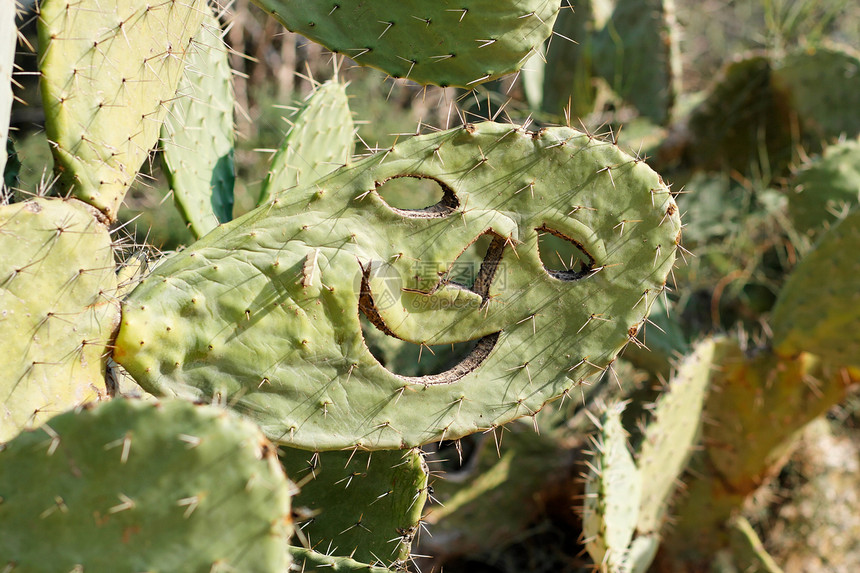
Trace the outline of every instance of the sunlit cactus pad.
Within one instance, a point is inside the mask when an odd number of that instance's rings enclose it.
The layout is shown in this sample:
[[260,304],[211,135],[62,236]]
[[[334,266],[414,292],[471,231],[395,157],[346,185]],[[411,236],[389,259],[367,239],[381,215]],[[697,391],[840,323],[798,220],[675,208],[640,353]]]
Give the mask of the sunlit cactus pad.
[[55,166],[65,190],[96,207],[114,219],[127,189],[157,139],[161,122],[165,117],[183,71],[186,50],[199,29],[207,9],[204,0],[149,2],[141,0],[120,0],[109,2],[94,0],[46,0],[40,3],[39,34],[41,85],[47,137],[52,141]]
[[[531,133],[510,124],[483,123],[411,138],[304,188],[292,191],[209,234],[195,245],[167,260],[128,297],[114,355],[147,391],[196,399],[223,399],[259,423],[270,437],[305,449],[398,448],[467,435],[531,414],[605,368],[637,333],[674,262],[681,227],[676,205],[662,179],[641,161],[624,154],[613,144],[562,126]],[[476,346],[464,360],[446,371],[415,378],[386,371],[369,352],[361,334],[361,313],[383,333],[417,344],[436,345],[472,341]],[[402,177],[435,180],[441,199],[421,209],[392,208],[379,193],[387,181]],[[548,235],[574,248],[579,260],[558,261],[552,253],[538,253],[539,235]],[[485,245],[476,262],[466,248],[478,241]]]
[[320,85],[312,93],[293,119],[291,128],[274,156],[268,173],[262,185],[259,204],[266,202],[276,193],[299,186],[307,185],[347,163],[352,156],[355,126],[349,106],[346,85],[335,78]]
[[382,2],[368,2],[364,0],[253,0],[288,28],[355,60],[359,64],[379,68],[395,78],[406,78],[422,84],[469,87],[517,71],[532,52],[550,35],[559,7],[558,0],[406,0]]
[[201,236],[222,222],[231,221],[234,201],[233,192],[235,179],[233,114],[234,104],[232,73],[229,63],[229,50],[222,38],[223,34],[218,20],[214,14],[208,13],[192,44],[186,59],[185,73],[178,87],[175,99],[161,129],[164,171],[174,195],[177,206],[195,237]]
[[119,303],[116,299],[117,282],[111,238],[107,228],[95,218],[95,210],[76,200],[34,199],[30,201],[0,207],[0,336],[3,346],[0,365],[0,443],[10,439],[25,427],[35,427],[54,415],[105,393],[104,362],[113,333],[119,321]]
[[0,565],[11,571],[44,572],[71,571],[174,571],[178,572],[245,571],[282,573],[290,567],[287,543],[291,530],[289,498],[291,487],[276,459],[274,448],[253,425],[220,408],[195,406],[182,400],[155,404],[118,399],[80,412],[72,411],[58,416],[38,430],[21,434],[0,452]]

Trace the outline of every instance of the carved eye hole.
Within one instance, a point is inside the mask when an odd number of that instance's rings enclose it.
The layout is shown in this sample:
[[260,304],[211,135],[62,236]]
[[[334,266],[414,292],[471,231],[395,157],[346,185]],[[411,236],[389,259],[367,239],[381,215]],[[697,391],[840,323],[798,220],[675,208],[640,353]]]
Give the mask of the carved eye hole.
[[427,177],[414,175],[404,175],[391,178],[376,184],[376,191],[381,199],[394,211],[402,216],[412,218],[443,218],[456,211],[460,204],[458,199],[452,189],[443,183],[435,179]]
[[541,261],[547,273],[555,279],[565,281],[575,281],[587,276],[594,268],[595,260],[584,248],[580,243],[560,232],[544,225],[536,229],[538,233],[538,248]]

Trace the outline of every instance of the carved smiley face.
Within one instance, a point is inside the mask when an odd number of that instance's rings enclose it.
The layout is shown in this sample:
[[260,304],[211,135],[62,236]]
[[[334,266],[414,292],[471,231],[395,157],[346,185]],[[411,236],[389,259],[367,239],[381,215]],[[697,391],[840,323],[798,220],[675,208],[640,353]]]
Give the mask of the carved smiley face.
[[[164,263],[134,291],[126,305],[115,357],[147,390],[201,399],[222,398],[257,421],[270,437],[307,449],[395,448],[462,436],[531,414],[609,364],[640,327],[673,262],[680,226],[675,205],[663,181],[650,169],[609,144],[564,127],[529,133],[510,125],[488,123],[417,137],[341,170],[303,190],[289,192],[244,217],[222,227]],[[452,369],[425,377],[402,377],[387,370],[370,354],[361,332],[361,314],[383,333],[420,345],[476,341],[474,351]],[[440,202],[418,210],[399,209],[386,203],[379,191],[387,182],[402,177],[432,179],[443,192]],[[576,246],[582,261],[576,269],[546,268],[538,250],[542,233]],[[463,253],[477,240],[486,245],[467,280],[451,278]]]

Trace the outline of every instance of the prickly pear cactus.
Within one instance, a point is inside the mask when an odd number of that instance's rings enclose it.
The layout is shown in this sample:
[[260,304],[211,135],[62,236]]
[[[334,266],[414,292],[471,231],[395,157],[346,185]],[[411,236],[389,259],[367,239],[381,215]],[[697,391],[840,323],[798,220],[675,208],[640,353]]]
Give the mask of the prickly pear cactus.
[[728,64],[703,101],[690,113],[689,128],[692,135],[690,155],[696,165],[711,170],[767,173],[777,171],[787,166],[791,158],[792,144],[792,118],[789,104],[784,93],[774,89],[772,78],[772,61],[764,55],[753,54]]
[[286,189],[307,185],[347,163],[353,153],[355,128],[348,102],[345,84],[335,79],[319,85],[311,94],[293,122],[292,126],[283,143],[273,158],[270,169],[263,183],[258,204],[266,203],[277,193]]
[[194,236],[198,238],[217,226],[232,219],[235,173],[233,156],[234,148],[232,71],[228,59],[228,51],[218,19],[209,11],[186,56],[185,73],[178,87],[176,98],[162,126],[161,133],[165,171],[177,205]]
[[319,551],[329,551],[340,556],[348,556],[360,562],[377,563],[393,569],[405,569],[413,539],[417,533],[428,492],[428,471],[420,450],[363,452],[324,452],[314,453],[285,447],[279,456],[289,476],[301,484],[301,491],[292,501],[299,514],[308,515],[307,523],[297,523],[309,545]]
[[95,407],[61,414],[36,431],[25,432],[4,446],[0,459],[0,563],[11,570],[34,571],[253,571],[281,573],[289,568],[287,540],[291,532],[289,495],[291,486],[278,463],[273,446],[251,424],[222,409],[175,401],[156,404],[117,399]]
[[119,304],[116,299],[117,283],[111,238],[107,227],[96,219],[94,210],[77,200],[40,199],[0,207],[0,323],[0,335],[4,348],[0,370],[0,442],[10,439],[25,427],[34,427],[60,412],[104,395],[104,357],[119,319]]
[[[114,356],[147,391],[196,399],[224,398],[263,427],[267,435],[305,449],[398,448],[466,435],[532,414],[606,366],[639,329],[674,260],[680,229],[677,207],[657,174],[613,145],[565,127],[531,133],[511,125],[484,123],[413,138],[339,171],[309,187],[288,193],[206,236],[194,246],[166,260],[128,298]],[[401,377],[383,368],[368,351],[361,334],[360,313],[387,335],[425,346],[476,340],[474,350],[460,363],[443,373],[421,377]],[[381,198],[380,190],[389,179],[428,178],[439,184],[442,200],[421,210],[392,208]],[[542,261],[537,239],[547,232],[577,248],[583,259],[570,268]],[[470,285],[447,280],[461,253],[484,235],[491,239]],[[449,272],[437,274],[440,263]]]
[[382,3],[359,0],[341,0],[337,2],[326,0],[253,0],[292,31],[303,35],[335,52],[344,54],[360,64],[375,67],[396,78],[404,78],[423,84],[470,87],[517,71],[532,52],[550,35],[559,7],[558,0],[441,0],[434,2],[415,0]]
[[597,20],[595,1],[588,0],[576,3],[575,9],[561,9],[554,27],[556,34],[551,40],[545,55],[532,56],[527,68],[545,65],[540,96],[532,105],[560,116],[568,106],[571,117],[583,117],[593,111],[595,102],[596,93],[593,64],[594,52],[594,36],[602,25]]
[[799,232],[812,236],[818,235],[838,220],[839,215],[860,204],[860,140],[855,139],[828,146],[822,156],[804,165],[791,181],[788,197],[788,208],[792,223]]
[[653,410],[653,418],[644,431],[637,462],[643,483],[642,500],[636,529],[641,533],[659,534],[672,496],[676,489],[679,477],[687,466],[694,447],[698,442],[702,420],[702,411],[710,386],[710,369],[713,364],[714,345],[712,341],[706,341],[697,346],[694,352],[684,359],[668,386],[658,399]]
[[860,118],[856,112],[860,105],[860,53],[849,47],[822,46],[815,48],[794,51],[786,56],[774,69],[774,85],[787,95],[792,109],[796,111],[804,132],[819,142],[845,137],[852,138],[860,135]]
[[72,5],[66,0],[46,0],[41,3],[38,23],[42,94],[47,136],[51,140],[56,172],[60,176],[61,194],[69,193],[99,209],[111,220],[115,219],[125,193],[158,137],[159,130],[182,75],[189,45],[208,10],[204,0],[152,3],[141,0],[121,0],[107,3],[96,0],[83,0]]
[[594,442],[593,455],[585,485],[583,520],[583,533],[585,546],[589,554],[602,571],[621,571],[636,529],[642,490],[645,485],[628,448],[627,435],[620,420],[623,407],[612,406],[608,409],[603,418],[600,436]]
[[12,87],[12,74],[17,36],[15,17],[16,2],[8,0],[0,4],[0,179],[3,178],[7,159],[6,144],[13,96]]
[[603,77],[618,95],[638,109],[642,115],[646,116],[658,123],[663,123],[668,119],[680,88],[679,84],[681,75],[677,25],[673,0],[617,0],[612,16],[594,40],[594,59],[596,72]]
[[860,210],[856,209],[823,234],[815,248],[805,256],[793,271],[780,293],[773,310],[772,327],[774,334],[774,347],[777,353],[790,356],[803,352],[810,352],[842,365],[860,366],[860,331],[856,328],[860,321],[860,306],[853,304],[860,292],[860,259],[857,255],[860,244]]
[[711,390],[706,400],[702,419],[709,421],[702,426],[702,453],[693,458],[688,475],[685,495],[680,497],[674,509],[677,524],[669,531],[665,531],[661,554],[670,562],[687,563],[694,570],[718,551],[729,546],[730,540],[726,522],[740,511],[748,496],[779,472],[802,427],[844,399],[849,388],[860,380],[860,369],[834,368],[818,357],[804,353],[786,359],[766,349],[743,351],[736,339],[721,338],[699,342],[697,353],[712,345],[711,367],[706,369]]
[[390,569],[360,562],[348,557],[339,557],[325,554],[299,547],[290,547],[289,551],[294,561],[296,569],[305,573],[317,572],[322,573],[391,573]]

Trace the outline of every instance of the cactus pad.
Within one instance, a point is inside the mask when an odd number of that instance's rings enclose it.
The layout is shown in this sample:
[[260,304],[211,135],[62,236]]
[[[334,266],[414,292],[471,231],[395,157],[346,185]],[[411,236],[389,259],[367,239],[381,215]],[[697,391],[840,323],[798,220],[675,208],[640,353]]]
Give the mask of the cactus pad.
[[232,72],[218,19],[209,11],[186,57],[185,74],[178,87],[176,99],[162,126],[162,142],[165,171],[179,209],[195,237],[200,237],[218,225],[232,219],[235,174],[233,156],[233,101]]
[[618,571],[624,562],[635,532],[642,490],[644,483],[628,449],[627,434],[621,423],[621,407],[613,406],[608,409],[603,418],[600,437],[595,440],[594,453],[585,485],[583,520],[583,532],[586,549],[595,563],[607,567],[609,571]]
[[15,18],[16,4],[13,0],[0,3],[0,185],[2,185],[2,177],[4,173],[7,158],[6,145],[13,96],[12,87],[12,74],[17,36]]
[[659,533],[669,501],[676,488],[677,481],[689,461],[694,446],[698,440],[701,425],[703,405],[710,386],[710,370],[713,364],[714,341],[706,341],[696,347],[695,352],[683,361],[667,389],[658,399],[653,412],[653,421],[645,428],[637,464],[642,475],[643,489],[637,530],[641,533]]
[[253,0],[289,29],[353,59],[360,64],[375,67],[396,78],[406,78],[421,84],[470,87],[517,71],[532,52],[550,35],[559,7],[558,0],[442,0],[434,2],[407,0],[396,2],[368,2],[361,0]]
[[390,569],[362,563],[347,557],[338,557],[325,554],[299,547],[290,547],[289,551],[295,563],[296,570],[306,573],[391,573]]
[[75,200],[35,199],[30,201],[0,207],[0,308],[0,336],[4,347],[0,371],[0,442],[8,440],[23,428],[39,425],[51,416],[84,402],[96,399],[105,392],[105,351],[119,320],[119,305],[115,298],[117,287],[111,238],[106,227],[96,220],[93,209]]
[[[194,246],[166,260],[129,295],[114,356],[147,391],[198,399],[221,395],[260,424],[270,437],[309,450],[361,447],[372,449],[411,447],[443,438],[455,438],[532,414],[606,366],[636,334],[673,263],[680,230],[677,208],[660,176],[613,145],[568,128],[553,128],[531,133],[511,125],[484,123],[412,138],[336,172],[306,188],[293,191],[210,233]],[[361,334],[360,313],[384,333],[416,344],[431,345],[475,341],[476,347],[464,361],[443,373],[420,377],[401,377],[383,368],[369,352]],[[391,178],[428,178],[440,186],[442,200],[423,209],[400,209],[387,205],[379,191]],[[489,245],[463,284],[450,280],[466,247],[485,236]],[[538,249],[539,235],[547,233],[567,242],[581,254],[580,262],[560,261]]]
[[53,142],[52,151],[63,189],[97,208],[114,220],[125,193],[158,137],[159,129],[182,74],[188,46],[200,27],[207,10],[203,0],[175,1],[152,3],[141,0],[122,0],[107,3],[96,0],[74,1],[74,10],[69,0],[46,0],[40,4],[39,39],[42,96],[48,138]]
[[855,49],[828,47],[797,51],[790,54],[774,69],[774,83],[777,88],[787,94],[790,104],[800,118],[803,131],[817,141],[837,139],[841,136],[851,138],[860,136],[860,117],[855,111],[860,108],[860,56]]
[[690,154],[695,164],[709,170],[723,169],[727,171],[737,170],[742,173],[779,171],[790,163],[793,142],[792,135],[793,119],[784,92],[774,89],[772,77],[772,62],[763,55],[751,55],[728,64],[703,101],[690,113],[689,126],[692,137]]
[[413,539],[417,532],[427,496],[428,471],[420,450],[363,452],[352,451],[311,453],[286,447],[279,456],[289,476],[301,485],[301,490],[292,503],[300,512],[307,512],[310,518],[306,524],[297,523],[310,545],[320,551],[353,558],[361,562],[378,563],[391,568],[405,568]]
[[677,24],[675,17],[674,0],[617,0],[612,16],[594,40],[595,62],[597,73],[601,75],[619,96],[657,123],[664,123],[668,118],[679,90],[679,82],[681,74]]
[[814,236],[837,221],[839,214],[860,204],[860,140],[855,139],[828,146],[822,156],[803,166],[790,183],[791,189],[788,199],[789,214],[795,227],[799,232]]
[[115,399],[94,408],[63,413],[38,430],[21,434],[0,452],[0,565],[31,572],[68,571],[252,571],[281,573],[289,567],[287,541],[291,531],[288,482],[269,443],[253,425],[220,408],[200,407],[181,401],[157,404]]
[[860,322],[860,305],[854,304],[860,292],[860,258],[856,255],[860,249],[860,210],[856,209],[823,235],[814,249],[806,255],[792,272],[778,297],[772,316],[775,349],[778,353],[792,355],[802,351],[812,353],[831,360],[836,364],[856,366],[860,365],[860,332],[857,327]]
[[333,79],[317,87],[311,94],[295,119],[291,129],[274,157],[268,174],[262,185],[259,203],[265,203],[275,194],[285,189],[307,185],[345,164],[352,157],[355,128],[348,102],[345,84]]

